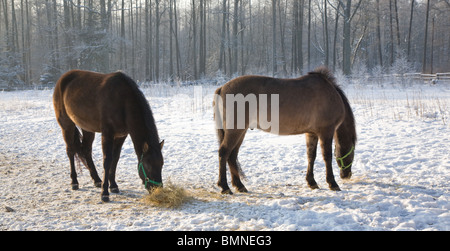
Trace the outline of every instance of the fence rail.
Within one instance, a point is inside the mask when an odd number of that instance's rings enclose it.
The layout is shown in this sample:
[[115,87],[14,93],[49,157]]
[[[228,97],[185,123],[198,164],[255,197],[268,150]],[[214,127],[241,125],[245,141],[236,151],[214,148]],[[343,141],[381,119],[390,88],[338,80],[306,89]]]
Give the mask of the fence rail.
[[367,76],[354,76],[349,78],[357,81],[362,78],[373,82],[377,82],[381,84],[387,82],[399,83],[403,84],[414,83],[437,84],[450,84],[450,72],[445,73],[425,74],[420,73],[416,73],[394,74],[385,74],[377,76],[365,75]]
[[[428,84],[438,84],[443,83],[450,84],[450,72],[445,73],[426,74],[418,73],[393,74],[387,74],[375,77],[373,76],[366,76],[365,78],[370,81],[381,81],[394,80],[404,83],[411,80],[421,82]],[[0,91],[4,91],[30,89],[35,89],[52,88],[54,85],[43,85],[21,86],[11,86],[7,83],[0,80]],[[364,78],[364,76],[360,76],[356,77],[349,77],[356,80],[360,78]]]
[[430,74],[414,73],[410,73],[404,74],[403,73],[404,77],[409,78],[416,80],[421,80],[427,83],[431,83],[435,84],[439,82],[450,82],[450,72],[446,73],[440,73]]

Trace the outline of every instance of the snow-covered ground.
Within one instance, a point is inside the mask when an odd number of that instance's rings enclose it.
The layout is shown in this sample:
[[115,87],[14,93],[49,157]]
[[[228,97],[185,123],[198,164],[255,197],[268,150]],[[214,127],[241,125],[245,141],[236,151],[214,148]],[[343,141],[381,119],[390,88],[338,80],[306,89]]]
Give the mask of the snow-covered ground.
[[[140,201],[146,194],[137,173],[137,160],[130,138],[125,142],[117,171],[117,180],[122,194],[112,194],[110,203],[100,203],[100,188],[95,188],[87,170],[83,168],[78,169],[80,191],[71,191],[69,165],[60,129],[54,117],[52,102],[52,90],[32,91],[0,92],[0,230],[450,230],[450,86],[445,84],[432,86],[422,85],[403,87],[388,85],[382,86],[342,85],[351,102],[357,121],[358,140],[352,178],[348,181],[341,180],[334,162],[336,180],[343,191],[335,192],[328,190],[322,157],[316,159],[315,177],[321,189],[311,190],[305,185],[306,153],[304,136],[276,136],[255,130],[248,132],[241,148],[239,159],[248,178],[244,183],[249,190],[248,194],[221,195],[217,186],[218,168],[217,143],[211,109],[212,95],[217,86],[189,87],[169,87],[160,85],[143,88],[153,110],[160,136],[165,142],[163,153],[165,160],[162,179],[183,187],[194,199],[176,209],[165,209],[150,206]],[[98,134],[94,146],[94,157],[99,173],[103,173],[100,139]]]

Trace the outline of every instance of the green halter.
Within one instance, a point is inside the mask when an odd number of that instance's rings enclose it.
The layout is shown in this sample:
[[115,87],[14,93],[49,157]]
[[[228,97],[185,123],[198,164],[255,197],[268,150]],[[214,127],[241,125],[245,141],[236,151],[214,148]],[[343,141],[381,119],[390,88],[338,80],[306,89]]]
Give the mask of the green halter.
[[354,150],[354,146],[352,146],[352,147],[348,153],[342,157],[337,158],[338,162],[339,160],[341,165],[339,168],[342,170],[344,170],[348,168],[352,165],[352,162],[346,166],[344,164],[343,160],[351,154]]
[[162,186],[162,182],[160,182],[154,181],[148,178],[144,169],[143,160],[143,154],[142,154],[140,159],[138,167],[138,172],[141,168],[144,175],[144,179],[145,183],[144,185],[146,189],[147,188],[147,184],[150,183],[151,183],[158,186]]

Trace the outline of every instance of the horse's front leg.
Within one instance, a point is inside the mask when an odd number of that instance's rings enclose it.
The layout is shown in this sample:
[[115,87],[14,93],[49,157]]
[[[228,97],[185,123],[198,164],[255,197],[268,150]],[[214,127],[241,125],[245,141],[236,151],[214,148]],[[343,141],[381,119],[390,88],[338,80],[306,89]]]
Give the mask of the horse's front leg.
[[104,176],[102,185],[101,200],[104,202],[109,202],[109,194],[108,190],[109,182],[109,176],[111,168],[113,161],[113,144],[114,138],[113,134],[104,131],[102,134],[102,142],[103,156]]
[[330,190],[336,191],[340,191],[341,190],[335,180],[332,168],[332,137],[333,136],[325,138],[321,138],[321,145],[323,157],[326,167],[326,178],[327,182],[329,185]]
[[116,138],[114,139],[113,148],[113,159],[111,167],[109,172],[110,190],[113,193],[118,193],[120,192],[117,184],[115,180],[115,176],[117,165],[119,160],[122,147],[123,144],[126,138],[126,136],[124,137]]
[[308,184],[308,186],[312,189],[318,189],[319,187],[316,182],[314,178],[313,167],[314,169],[314,163],[316,158],[317,148],[318,138],[316,135],[312,134],[306,134],[307,155],[308,162],[308,166],[306,176],[306,180]]

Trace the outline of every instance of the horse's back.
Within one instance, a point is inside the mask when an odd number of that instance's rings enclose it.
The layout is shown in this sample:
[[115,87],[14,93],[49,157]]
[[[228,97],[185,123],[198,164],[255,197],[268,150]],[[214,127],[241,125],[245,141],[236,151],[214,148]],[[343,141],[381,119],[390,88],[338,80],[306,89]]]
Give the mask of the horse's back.
[[[242,94],[245,96],[250,94],[255,95],[259,101],[260,94],[274,95],[278,95],[279,105],[279,134],[283,135],[298,134],[309,132],[315,132],[327,127],[337,127],[342,121],[345,114],[345,110],[344,105],[340,96],[333,84],[320,74],[309,74],[296,79],[282,79],[260,76],[245,76],[239,77],[230,81],[223,86],[220,93],[225,103],[227,94]],[[267,105],[270,114],[270,104]]]
[[67,116],[76,124],[87,131],[96,132],[101,132],[102,126],[102,119],[107,113],[112,114],[120,114],[124,106],[122,105],[125,99],[129,85],[126,83],[125,74],[118,72],[106,74],[88,71],[76,70],[71,70],[61,76],[55,87],[53,99],[55,108],[55,112],[59,112],[61,116]]

